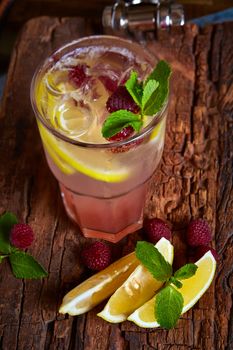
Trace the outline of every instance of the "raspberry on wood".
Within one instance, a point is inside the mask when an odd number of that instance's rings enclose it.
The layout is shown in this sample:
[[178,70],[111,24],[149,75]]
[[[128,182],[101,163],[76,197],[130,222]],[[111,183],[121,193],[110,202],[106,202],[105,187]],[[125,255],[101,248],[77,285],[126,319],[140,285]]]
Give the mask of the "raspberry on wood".
[[83,262],[85,266],[92,270],[99,271],[105,268],[110,264],[111,260],[111,251],[110,247],[106,244],[102,242],[98,241],[96,241],[84,247],[81,253],[81,257]]
[[168,225],[162,220],[158,218],[154,218],[150,219],[146,219],[144,222],[144,228],[145,234],[147,238],[150,242],[154,244],[158,242],[162,237],[166,238],[167,240],[171,240],[172,234],[170,229]]
[[197,260],[201,258],[203,255],[209,251],[211,251],[212,254],[216,261],[219,260],[219,256],[215,249],[214,248],[202,245],[203,246],[198,246],[196,250],[196,254],[195,255]]
[[23,249],[24,249],[30,246],[32,243],[34,239],[34,234],[32,229],[28,224],[20,223],[19,224],[15,224],[12,228],[10,234],[10,240],[11,244],[18,248]]
[[187,236],[187,241],[188,245],[195,247],[201,245],[208,246],[211,240],[211,231],[209,225],[207,221],[203,219],[196,219],[191,221],[188,227]]

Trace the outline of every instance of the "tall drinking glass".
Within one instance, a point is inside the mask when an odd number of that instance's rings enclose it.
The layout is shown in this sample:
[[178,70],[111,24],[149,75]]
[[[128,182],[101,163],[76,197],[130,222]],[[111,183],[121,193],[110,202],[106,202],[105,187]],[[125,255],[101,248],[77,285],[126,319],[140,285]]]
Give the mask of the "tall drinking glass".
[[80,39],[63,47],[47,58],[35,73],[31,86],[31,99],[48,164],[59,184],[64,205],[68,215],[80,228],[85,237],[99,238],[114,242],[118,241],[128,234],[142,227],[143,215],[143,210],[148,182],[156,169],[161,158],[163,150],[167,111],[167,101],[159,113],[154,116],[144,116],[142,131],[120,141],[110,141],[103,138],[101,130],[104,121],[109,113],[106,107],[106,102],[115,89],[127,80],[132,70],[137,71],[140,79],[144,79],[151,72],[155,65],[155,59],[141,46],[125,39],[108,36],[93,36]]

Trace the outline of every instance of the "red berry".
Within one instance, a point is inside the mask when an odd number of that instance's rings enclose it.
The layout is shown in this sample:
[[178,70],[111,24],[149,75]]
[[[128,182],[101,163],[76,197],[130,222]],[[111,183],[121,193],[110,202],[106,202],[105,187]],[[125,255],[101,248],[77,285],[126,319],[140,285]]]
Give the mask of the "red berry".
[[127,138],[131,135],[132,135],[134,131],[133,127],[130,126],[123,128],[121,131],[109,138],[107,138],[107,140],[112,141],[121,141]]
[[139,145],[143,142],[143,139],[141,139],[139,140],[133,141],[129,143],[124,145],[118,146],[115,147],[110,149],[112,153],[121,153],[128,152],[128,151],[133,149]]
[[202,245],[202,246],[197,247],[196,252],[196,254],[195,255],[197,260],[201,258],[206,252],[211,251],[211,252],[214,257],[216,261],[219,260],[219,256],[216,251],[216,250],[210,247]]
[[100,78],[99,79],[105,87],[105,88],[111,92],[114,92],[117,88],[117,81],[110,78],[110,77],[103,75],[98,77]]
[[109,246],[102,242],[96,241],[84,247],[81,254],[82,260],[83,262],[89,269],[99,271],[105,268],[110,264],[111,260],[111,250]]
[[71,70],[69,72],[68,77],[76,86],[77,87],[81,87],[81,86],[85,80],[87,76],[86,74],[86,70],[87,66],[85,65],[78,64],[77,66],[71,68]]
[[156,243],[163,237],[169,240],[171,240],[171,235],[172,237],[171,231],[168,225],[162,220],[157,218],[152,218],[154,219],[146,219],[144,223],[144,230],[147,238],[150,242],[154,244]]
[[34,239],[34,234],[32,228],[27,224],[21,223],[23,224],[15,224],[12,228],[10,234],[10,242],[16,247],[22,249],[24,249],[30,246],[32,243]]
[[188,227],[187,236],[187,243],[191,246],[195,247],[196,246],[204,245],[206,246],[210,243],[211,239],[211,231],[209,226],[206,220],[202,219],[196,219],[191,221]]
[[121,85],[117,87],[117,88],[113,93],[108,99],[106,103],[107,110],[111,113],[121,109],[130,111],[136,114],[139,112],[140,108],[134,101],[133,99],[127,90],[125,86]]

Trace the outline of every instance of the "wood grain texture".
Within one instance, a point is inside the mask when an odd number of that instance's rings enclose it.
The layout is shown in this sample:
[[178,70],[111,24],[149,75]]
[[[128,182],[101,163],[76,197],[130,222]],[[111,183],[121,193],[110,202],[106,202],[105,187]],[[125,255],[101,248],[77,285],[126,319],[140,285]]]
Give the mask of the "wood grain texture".
[[[85,1],[69,0],[70,1],[62,0],[22,0],[20,1],[16,1],[10,12],[8,20],[11,25],[21,22],[21,23],[33,17],[46,15],[53,16],[76,16],[78,15],[87,18],[91,18],[96,22],[100,23],[103,10],[105,6],[112,6],[116,2],[112,0],[91,0],[84,2]],[[179,4],[182,4],[184,8],[186,20],[196,18],[227,9],[232,7],[232,0],[179,0]]]
[[[185,230],[191,217],[203,217],[209,221],[213,234],[213,242],[220,256],[215,282],[194,308],[182,316],[176,328],[170,331],[141,329],[128,321],[118,325],[110,325],[95,315],[103,304],[83,316],[73,317],[59,315],[57,311],[63,295],[87,276],[79,260],[79,252],[85,239],[79,234],[78,230],[66,217],[61,201],[57,184],[47,167],[29,99],[29,87],[34,70],[41,60],[64,43],[81,36],[89,34],[94,30],[80,18],[68,18],[62,19],[44,17],[28,21],[21,34],[13,52],[3,101],[0,114],[0,213],[10,210],[16,213],[21,220],[30,224],[36,233],[36,243],[28,250],[49,270],[49,277],[41,281],[16,280],[11,274],[6,260],[0,265],[0,350],[36,349],[121,350],[198,350],[230,350],[233,346],[232,288],[233,284],[233,225],[232,221],[233,207],[233,122],[233,49],[232,36],[233,24],[211,26],[199,31],[195,26],[187,26],[182,31],[160,35],[158,41],[151,41],[147,45],[157,58],[164,58],[170,61],[173,68],[172,87],[164,155],[159,168],[152,180],[148,196],[145,214],[150,217],[156,216],[167,219],[172,223],[174,233],[173,240],[176,250],[175,267],[187,261],[189,253],[184,243]],[[115,258],[132,250],[140,233],[127,238],[115,247]]]

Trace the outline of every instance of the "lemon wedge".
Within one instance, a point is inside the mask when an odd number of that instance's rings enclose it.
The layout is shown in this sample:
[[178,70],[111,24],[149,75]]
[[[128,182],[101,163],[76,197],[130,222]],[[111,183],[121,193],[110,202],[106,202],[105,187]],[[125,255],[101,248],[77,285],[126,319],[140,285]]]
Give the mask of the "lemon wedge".
[[[186,280],[182,280],[183,286],[178,290],[182,295],[184,299],[184,304],[182,314],[189,310],[201,297],[206,291],[209,287],[214,277],[215,272],[216,268],[216,261],[213,256],[211,252],[209,251],[199,260],[195,263],[198,267],[195,275],[190,278]],[[128,320],[132,321],[136,324],[141,327],[148,328],[154,328],[159,326],[154,313],[154,309],[156,294],[152,299],[147,302],[131,314],[128,318]]]
[[[48,146],[54,151],[52,153],[48,151],[51,157],[60,169],[62,172],[64,167],[60,167],[58,161],[57,163],[57,158],[58,157],[65,163],[71,168],[75,169],[75,170],[95,179],[106,182],[120,182],[128,178],[130,172],[129,168],[123,166],[118,164],[112,161],[112,155],[110,151],[108,156],[106,150],[92,150],[84,148],[79,147],[57,139],[38,121],[38,125],[41,137],[44,143],[45,147]],[[54,157],[55,153],[58,156]]]
[[132,272],[140,263],[136,256],[134,252],[123,257],[107,267],[107,268],[99,272],[88,279],[76,287],[64,296],[62,303],[60,307],[59,312],[64,314],[67,313],[71,315],[79,315],[84,313],[90,310],[95,306],[111,295],[127,278]]
[[[109,322],[115,323],[122,322],[136,309],[142,305],[152,297],[155,293],[163,284],[161,281],[157,281],[145,267],[140,264],[132,273],[124,283],[116,291],[111,297],[105,307],[98,315],[99,316]],[[155,246],[168,262],[172,264],[173,258],[173,247],[169,241],[164,238],[162,238]]]

